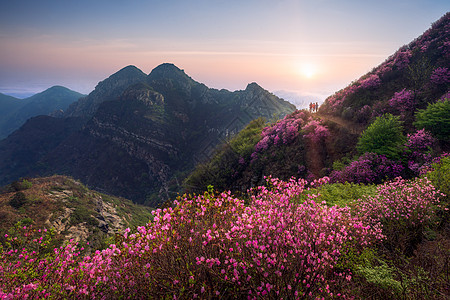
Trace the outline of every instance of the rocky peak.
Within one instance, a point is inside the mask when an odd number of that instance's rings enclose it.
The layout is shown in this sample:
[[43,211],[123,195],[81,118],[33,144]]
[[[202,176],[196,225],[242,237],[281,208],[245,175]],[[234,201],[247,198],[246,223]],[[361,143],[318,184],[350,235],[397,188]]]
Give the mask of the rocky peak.
[[262,87],[255,82],[251,82],[253,83],[249,83],[246,88],[245,91],[265,91]]
[[130,65],[120,70],[101,82],[99,82],[95,89],[87,96],[72,104],[68,109],[66,115],[68,117],[86,117],[84,118],[92,117],[100,104],[107,100],[112,100],[117,98],[131,85],[145,81],[146,75],[138,68]]
[[133,100],[137,100],[144,103],[146,106],[159,105],[159,106],[164,104],[164,96],[157,92],[147,85],[143,83],[138,83],[125,90],[123,94],[121,95],[120,100],[128,101]]
[[149,82],[163,80],[171,80],[176,82],[180,82],[184,83],[193,84],[197,83],[182,70],[178,68],[178,67],[171,63],[163,63],[152,70],[147,79]]

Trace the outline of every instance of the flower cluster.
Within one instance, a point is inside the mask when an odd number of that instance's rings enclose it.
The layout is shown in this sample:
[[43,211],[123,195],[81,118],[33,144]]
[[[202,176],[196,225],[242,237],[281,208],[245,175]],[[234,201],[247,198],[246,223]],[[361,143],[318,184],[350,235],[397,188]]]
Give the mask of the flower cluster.
[[435,84],[444,84],[450,82],[450,71],[448,68],[444,67],[437,67],[432,73],[430,77],[430,81]]
[[436,206],[439,202],[439,198],[443,195],[439,191],[438,192],[427,178],[417,178],[413,180],[406,180],[398,177],[393,180],[378,186],[376,196],[367,197],[366,199],[360,200],[358,212],[368,217],[372,224],[390,222],[397,220],[408,220],[409,225],[418,225],[430,219]]
[[406,155],[408,159],[408,168],[416,174],[417,176],[420,172],[421,168],[426,167],[431,165],[432,161],[432,151],[437,142],[435,138],[428,132],[424,129],[422,129],[407,135],[407,141],[405,145]]
[[402,113],[404,113],[408,111],[413,111],[415,103],[414,102],[414,92],[405,88],[401,91],[395,93],[393,99],[392,97],[389,101],[390,106],[396,109]]
[[324,140],[328,135],[329,137],[329,132],[327,127],[323,125],[321,120],[310,120],[303,128],[304,135],[303,136],[304,138],[309,140],[313,142],[313,143],[317,143],[322,140]]
[[372,89],[377,87],[380,86],[381,82],[381,81],[378,75],[376,74],[371,74],[370,76],[360,82],[360,87],[364,89]]
[[338,182],[343,183],[347,182],[368,184],[369,183],[378,183],[382,182],[386,179],[393,178],[400,176],[404,168],[401,164],[388,159],[383,155],[379,155],[375,153],[364,153],[359,159],[352,162],[342,170],[334,170],[330,176],[332,182]]
[[411,254],[415,245],[421,238],[423,226],[430,221],[440,207],[439,203],[441,197],[445,196],[436,189],[427,178],[417,178],[413,180],[406,180],[399,177],[391,181],[377,187],[377,194],[358,201],[359,201],[357,211],[362,217],[366,217],[371,224],[381,224],[383,228],[383,233],[386,237],[385,244],[391,251],[400,251]]
[[405,50],[401,50],[396,53],[394,59],[394,64],[397,68],[401,70],[408,66],[409,63],[412,55],[412,51],[408,49],[403,49]]
[[280,120],[274,124],[263,129],[261,135],[261,139],[255,146],[255,151],[260,152],[267,149],[271,145],[288,144],[294,140],[299,134],[299,131],[301,127],[305,122],[307,118],[307,113],[304,111],[297,111],[293,113]]

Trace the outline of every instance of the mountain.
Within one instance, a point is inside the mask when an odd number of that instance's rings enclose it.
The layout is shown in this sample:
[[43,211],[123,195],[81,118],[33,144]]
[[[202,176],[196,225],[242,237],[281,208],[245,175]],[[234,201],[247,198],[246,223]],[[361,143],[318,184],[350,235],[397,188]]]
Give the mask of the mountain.
[[[250,187],[265,183],[264,177],[269,175],[286,180],[293,176],[311,179],[329,175],[334,180],[364,182],[387,179],[400,175],[407,177],[417,174],[421,168],[431,164],[433,158],[441,152],[450,150],[450,136],[445,137],[441,132],[435,133],[441,127],[444,134],[450,125],[449,114],[450,84],[450,13],[447,13],[422,35],[409,44],[402,47],[384,62],[345,88],[328,97],[317,113],[312,113],[306,110],[297,111],[268,126],[263,122],[253,122],[223,147],[207,162],[198,166],[186,179],[184,186],[188,192],[202,192],[209,184],[220,190],[232,190],[236,192],[244,192]],[[356,146],[362,134],[378,118],[392,113],[402,130],[400,139],[408,140],[408,149],[404,150],[402,161],[391,161],[380,154],[372,155],[359,152]],[[430,133],[421,131],[423,128],[416,123],[418,113],[430,107],[440,111],[428,119]],[[344,178],[342,174],[351,169],[353,178]],[[380,139],[383,144],[385,132],[380,132]]]
[[23,176],[53,174],[64,174],[72,176],[94,189],[125,197],[141,203],[156,206],[166,199],[175,196],[180,189],[180,183],[195,165],[208,159],[217,145],[227,141],[253,119],[263,117],[269,120],[282,117],[295,110],[294,106],[270,93],[255,83],[251,83],[243,90],[234,92],[212,89],[194,80],[173,64],[161,64],[146,77],[137,67],[128,66],[98,84],[94,91],[71,106],[61,120],[50,117],[32,119],[19,130],[0,143],[0,184],[4,184]]
[[67,241],[71,239],[77,241],[88,242],[93,249],[104,247],[107,241],[128,227],[134,228],[145,224],[151,219],[151,208],[134,204],[128,200],[106,195],[90,190],[72,178],[56,175],[51,177],[33,178],[16,181],[0,190],[0,240],[19,222],[22,226],[33,225],[34,229],[54,228],[57,242]]
[[84,95],[61,86],[54,86],[44,91],[24,99],[16,99],[16,98],[3,95],[0,96],[0,107],[1,111],[0,116],[0,139],[4,138],[24,124],[26,120],[32,117],[40,115],[48,115],[68,108],[70,104],[76,101]]
[[72,104],[67,110],[65,114],[66,117],[80,117],[87,118],[92,117],[100,104],[105,101],[112,100],[122,93],[127,87],[133,84],[144,81],[146,76],[143,72],[134,66],[127,66],[112,75],[98,84],[93,91],[87,96],[80,99]]
[[22,104],[23,106],[22,100],[11,96],[0,93],[0,119],[2,120],[8,116],[11,112],[17,110]]

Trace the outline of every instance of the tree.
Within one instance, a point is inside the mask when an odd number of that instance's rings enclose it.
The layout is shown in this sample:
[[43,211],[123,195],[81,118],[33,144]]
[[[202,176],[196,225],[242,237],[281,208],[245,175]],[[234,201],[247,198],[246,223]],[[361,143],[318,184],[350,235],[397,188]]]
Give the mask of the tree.
[[429,131],[436,137],[440,140],[446,141],[450,141],[450,102],[447,98],[446,100],[441,102],[437,102],[433,104],[429,104],[425,110],[419,110],[416,114],[416,122],[413,124],[419,129],[425,129]]
[[405,143],[406,139],[403,133],[403,129],[402,124],[398,117],[390,114],[386,114],[377,118],[362,134],[357,145],[357,149],[361,155],[367,152],[372,152],[380,155],[384,155],[389,159],[396,160],[400,158],[403,150],[403,144]]

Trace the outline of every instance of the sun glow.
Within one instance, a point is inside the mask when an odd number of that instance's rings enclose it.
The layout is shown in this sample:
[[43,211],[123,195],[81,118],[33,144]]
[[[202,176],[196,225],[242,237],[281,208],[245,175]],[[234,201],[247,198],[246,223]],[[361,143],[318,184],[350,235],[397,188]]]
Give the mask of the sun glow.
[[302,76],[308,79],[312,79],[317,73],[317,66],[311,63],[303,63],[300,68],[300,72]]

